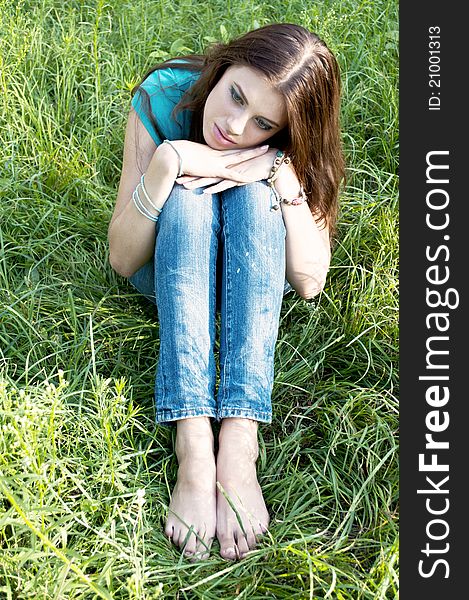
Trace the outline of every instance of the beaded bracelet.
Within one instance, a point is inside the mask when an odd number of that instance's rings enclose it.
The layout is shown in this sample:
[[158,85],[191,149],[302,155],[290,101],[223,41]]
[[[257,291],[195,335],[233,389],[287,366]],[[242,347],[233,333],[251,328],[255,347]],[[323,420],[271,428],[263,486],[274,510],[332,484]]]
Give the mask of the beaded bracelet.
[[273,187],[273,183],[278,176],[278,170],[282,164],[288,165],[291,161],[290,157],[286,156],[284,151],[278,150],[275,157],[269,176],[267,180],[268,184]]
[[181,177],[184,173],[183,174],[182,162],[182,158],[180,154],[176,148],[169,139],[165,139],[164,138],[163,143],[166,143],[170,145],[176,153],[179,159],[179,171],[177,177]]
[[291,158],[285,154],[283,150],[278,150],[275,157],[267,182],[272,189],[277,202],[271,206],[271,210],[279,210],[281,202],[288,205],[298,205],[303,203],[307,200],[302,185],[300,188],[300,194],[298,197],[291,199],[282,198],[274,186],[274,182],[278,176],[280,167],[283,164],[287,165],[291,162]]
[[298,197],[291,199],[281,198],[280,202],[281,202],[287,205],[292,205],[296,206],[302,204],[307,201],[306,195],[302,186],[300,186],[300,194]]
[[285,152],[279,149],[277,152],[267,180],[268,185],[270,186],[275,197],[276,201],[271,207],[271,211],[277,210],[280,208],[280,204],[281,198],[274,185],[274,181],[278,176],[278,171],[282,163],[288,164],[290,161],[289,157],[286,157]]

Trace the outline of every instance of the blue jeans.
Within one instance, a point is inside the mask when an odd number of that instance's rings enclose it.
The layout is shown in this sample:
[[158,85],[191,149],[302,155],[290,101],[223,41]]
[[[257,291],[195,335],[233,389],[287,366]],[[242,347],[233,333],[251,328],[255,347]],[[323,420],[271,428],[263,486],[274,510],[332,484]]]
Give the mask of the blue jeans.
[[[157,305],[160,328],[160,348],[155,386],[156,420],[162,424],[189,417],[208,416],[220,420],[227,417],[243,417],[269,423],[272,417],[271,400],[274,372],[274,355],[281,307],[285,286],[285,228],[280,210],[272,210],[272,192],[265,182],[255,182],[208,196],[201,195],[201,190],[188,190],[181,185],[175,184],[156,225],[155,257],[129,278],[132,284]],[[216,364],[215,360],[216,320],[218,310],[220,314],[219,386],[216,394]]]

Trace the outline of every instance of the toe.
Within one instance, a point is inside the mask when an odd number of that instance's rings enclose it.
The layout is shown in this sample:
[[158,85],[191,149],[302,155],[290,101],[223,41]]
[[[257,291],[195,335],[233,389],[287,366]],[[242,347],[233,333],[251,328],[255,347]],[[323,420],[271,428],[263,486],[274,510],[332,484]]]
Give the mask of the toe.
[[267,525],[262,524],[264,523],[258,522],[257,526],[253,527],[253,531],[255,535],[258,539],[268,531],[268,529]]
[[235,545],[233,543],[227,547],[221,548],[220,552],[220,556],[225,559],[228,560],[236,560],[238,557],[237,552],[235,548]]
[[244,535],[240,535],[237,541],[237,546],[240,559],[241,558],[243,558],[249,550],[249,548],[246,537]]
[[181,547],[185,538],[185,537],[182,533],[179,528],[174,528],[174,533],[172,537],[173,542],[176,546]]
[[180,538],[180,546],[183,550],[185,557],[192,557],[196,551],[197,539],[195,534],[193,530],[189,529],[184,537],[182,535]]
[[220,544],[220,556],[227,560],[236,560],[238,557],[237,553],[237,549],[233,535],[229,535],[225,536],[217,536]]
[[179,547],[180,543],[180,538],[184,539],[184,537],[179,526],[175,525],[173,528],[173,532],[171,538],[172,542]]
[[185,545],[188,531],[187,528],[182,528],[174,527],[173,541],[177,546],[182,547]]
[[166,525],[164,530],[165,536],[169,538],[170,539],[174,539],[174,528],[173,524],[168,522]]
[[204,560],[210,557],[210,550],[213,542],[213,538],[207,538],[200,536],[196,546],[196,550],[194,555],[194,559],[199,560]]
[[251,529],[248,530],[246,538],[247,544],[250,550],[252,550],[256,548],[257,544],[257,538],[255,532]]

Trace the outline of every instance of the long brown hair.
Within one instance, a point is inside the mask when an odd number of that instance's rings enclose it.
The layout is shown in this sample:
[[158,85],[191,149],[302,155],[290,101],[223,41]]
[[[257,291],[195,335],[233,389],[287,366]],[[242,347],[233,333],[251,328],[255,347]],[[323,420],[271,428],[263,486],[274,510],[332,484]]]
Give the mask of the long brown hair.
[[[142,81],[153,71],[170,67],[200,72],[200,77],[187,91],[175,107],[174,115],[185,109],[193,112],[189,140],[205,144],[202,132],[204,106],[208,96],[230,65],[244,65],[259,70],[271,85],[284,96],[288,115],[288,126],[268,139],[270,146],[282,149],[290,156],[298,178],[304,188],[310,208],[315,217],[328,224],[332,236],[335,232],[338,209],[338,198],[340,183],[346,173],[341,143],[339,118],[340,110],[340,74],[338,64],[333,54],[318,36],[301,26],[287,23],[276,23],[253,30],[227,43],[211,44],[204,54],[188,55],[166,60],[150,69],[144,76]],[[158,131],[156,123],[147,107],[148,114]],[[132,91],[132,96],[140,86],[136,85]]]

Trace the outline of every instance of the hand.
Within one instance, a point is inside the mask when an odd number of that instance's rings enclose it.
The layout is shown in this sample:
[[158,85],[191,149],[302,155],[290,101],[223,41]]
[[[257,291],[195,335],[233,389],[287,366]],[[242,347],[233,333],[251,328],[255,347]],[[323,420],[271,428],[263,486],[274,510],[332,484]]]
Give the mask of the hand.
[[176,179],[176,182],[183,185],[188,189],[193,189],[201,187],[210,186],[204,190],[204,194],[211,194],[220,192],[238,186],[268,178],[277,149],[271,149],[260,156],[250,158],[241,163],[236,166],[236,171],[240,174],[245,176],[247,180],[240,182],[220,177],[183,176]]
[[[248,183],[252,181],[252,176],[247,174],[245,167],[241,168],[242,164],[251,159],[260,157],[268,152],[268,146],[257,147],[228,150],[215,150],[206,145],[184,140],[177,140],[172,143],[181,156],[183,169],[186,176],[214,179],[218,181],[226,179],[235,182],[235,185],[239,183]],[[173,148],[169,148],[174,155],[174,160],[179,161]],[[163,146],[169,146],[167,143]]]

